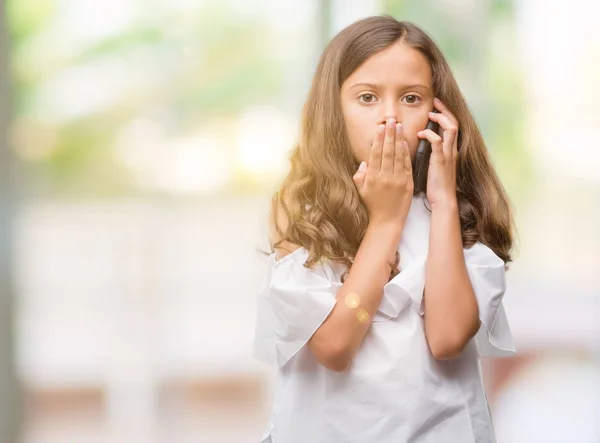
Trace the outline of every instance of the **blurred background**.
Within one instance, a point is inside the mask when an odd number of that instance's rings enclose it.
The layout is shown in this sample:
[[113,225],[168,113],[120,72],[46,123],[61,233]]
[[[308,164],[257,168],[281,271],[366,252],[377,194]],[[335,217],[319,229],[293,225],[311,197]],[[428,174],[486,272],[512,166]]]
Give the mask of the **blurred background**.
[[421,25],[443,49],[485,137],[495,165],[513,201],[519,234],[504,300],[520,354],[515,358],[484,361],[485,378],[499,443],[600,443],[600,46],[600,4],[591,0],[395,0],[2,0],[0,14],[0,442],[44,443],[67,442],[179,443],[196,442],[258,442],[267,422],[275,372],[252,358],[256,292],[267,259],[256,250],[268,247],[266,231],[268,200],[287,167],[287,155],[297,135],[300,111],[321,51],[334,34],[358,18],[383,13]]

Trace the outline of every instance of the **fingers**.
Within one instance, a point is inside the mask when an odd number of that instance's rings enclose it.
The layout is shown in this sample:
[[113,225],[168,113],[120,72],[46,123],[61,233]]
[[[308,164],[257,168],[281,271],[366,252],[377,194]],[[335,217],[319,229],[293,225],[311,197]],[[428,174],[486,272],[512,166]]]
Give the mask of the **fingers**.
[[428,140],[431,144],[432,148],[432,155],[444,155],[444,152],[442,144],[442,137],[430,129],[426,129],[418,132],[417,135],[419,138],[423,138]]
[[385,125],[381,124],[377,127],[376,136],[370,151],[367,172],[370,174],[378,174],[381,167],[382,156],[383,142],[384,137]]
[[396,124],[395,119],[389,118],[386,123],[385,136],[383,144],[383,149],[381,163],[381,175],[391,177],[394,171],[394,157],[396,134]]
[[407,177],[410,178],[409,183],[412,183],[412,164],[408,144],[405,140],[403,143],[404,157],[404,162],[403,169]]
[[446,156],[450,157],[453,153],[456,143],[455,143],[458,132],[458,126],[454,123],[453,118],[446,114],[442,113],[438,113],[430,112],[429,117],[430,120],[438,123],[443,130],[442,141],[443,150]]
[[452,130],[456,131],[458,128],[452,119],[447,115],[442,113],[438,113],[430,112],[429,115],[429,119],[435,122],[438,122],[442,128],[446,131],[450,131]]
[[433,102],[435,108],[439,110],[441,114],[442,114],[448,117],[454,126],[458,127],[459,125],[458,119],[454,116],[448,108],[441,100],[436,97]]
[[404,170],[404,166],[405,158],[404,160],[405,153],[403,127],[399,122],[396,126],[395,151],[394,158],[394,165],[393,170],[395,175],[402,173]]

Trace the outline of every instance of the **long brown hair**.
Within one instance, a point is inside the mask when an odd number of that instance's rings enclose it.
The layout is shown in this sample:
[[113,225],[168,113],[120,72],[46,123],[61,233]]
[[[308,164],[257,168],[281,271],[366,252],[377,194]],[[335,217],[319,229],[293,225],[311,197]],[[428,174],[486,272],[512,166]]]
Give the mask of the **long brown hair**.
[[[514,225],[511,208],[507,195],[492,165],[483,139],[447,62],[436,44],[423,30],[408,22],[398,21],[389,16],[373,16],[353,23],[336,35],[327,46],[319,61],[303,111],[299,140],[290,155],[290,169],[271,201],[272,221],[280,240],[271,243],[271,253],[284,241],[305,247],[310,254],[304,266],[311,267],[318,261],[324,258],[351,266],[368,225],[368,216],[352,178],[358,166],[352,154],[340,103],[340,89],[345,80],[371,56],[399,41],[421,52],[431,63],[434,93],[459,120],[457,172],[457,194],[463,247],[469,247],[479,241],[491,248],[506,263],[512,261],[511,254]],[[397,253],[390,276],[398,273],[399,257]],[[284,212],[287,226],[279,226],[279,210]]]

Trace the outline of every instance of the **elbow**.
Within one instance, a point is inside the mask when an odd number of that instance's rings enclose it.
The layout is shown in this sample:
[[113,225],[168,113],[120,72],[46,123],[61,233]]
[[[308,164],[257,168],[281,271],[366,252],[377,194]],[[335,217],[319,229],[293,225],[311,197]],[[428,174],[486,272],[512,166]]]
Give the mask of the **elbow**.
[[450,360],[459,356],[463,351],[469,342],[479,329],[480,323],[478,318],[476,322],[472,327],[460,334],[439,334],[433,337],[428,337],[427,339],[432,356],[437,360]]
[[450,360],[455,358],[460,355],[465,346],[457,343],[459,342],[441,341],[435,341],[429,344],[429,345],[432,356],[437,360]]
[[340,373],[345,371],[350,367],[351,361],[352,360],[342,359],[337,358],[335,359],[331,359],[325,362],[321,362],[322,365],[328,369],[335,372],[340,372]]
[[337,372],[343,372],[349,368],[352,362],[352,354],[347,346],[335,345],[329,345],[327,346],[313,347],[313,352],[319,364],[332,371]]
[[320,363],[328,369],[332,371],[339,372],[343,372],[347,370],[350,366],[352,362],[352,358],[351,354],[347,348],[343,347],[337,347],[329,350],[324,357]]

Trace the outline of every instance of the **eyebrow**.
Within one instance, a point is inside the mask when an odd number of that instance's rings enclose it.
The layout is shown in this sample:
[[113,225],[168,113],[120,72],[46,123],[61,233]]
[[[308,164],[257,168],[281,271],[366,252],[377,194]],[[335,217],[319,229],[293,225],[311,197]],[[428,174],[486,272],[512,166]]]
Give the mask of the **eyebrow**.
[[[378,89],[381,87],[380,86],[376,84],[366,83],[361,83],[363,82],[352,85],[348,90],[351,90],[359,86],[368,87],[372,89]],[[416,89],[421,88],[427,90],[429,89],[425,84],[416,84],[402,85],[401,89],[405,90],[406,89]]]

